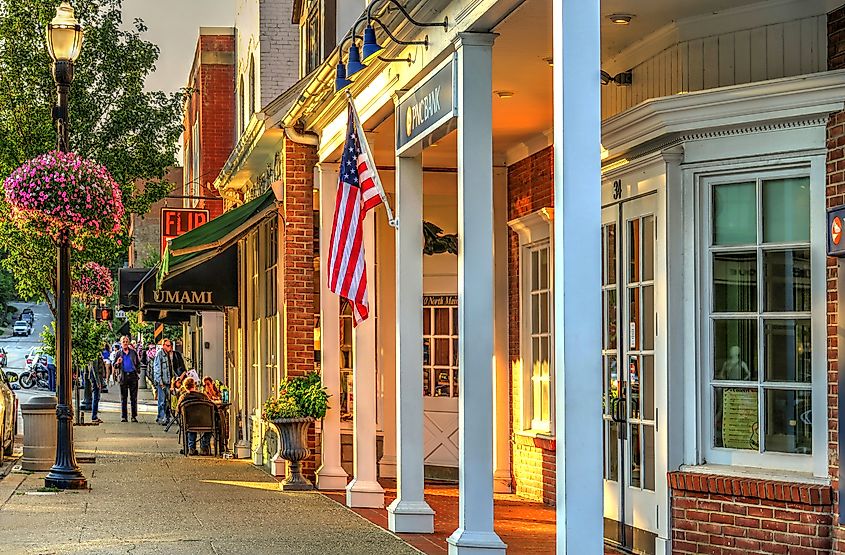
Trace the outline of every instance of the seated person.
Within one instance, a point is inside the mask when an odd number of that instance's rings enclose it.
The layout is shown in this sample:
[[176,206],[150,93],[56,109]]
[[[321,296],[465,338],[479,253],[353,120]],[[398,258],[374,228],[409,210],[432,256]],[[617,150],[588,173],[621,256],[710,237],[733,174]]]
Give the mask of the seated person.
[[[197,432],[187,432],[187,442],[188,454],[194,456],[198,454],[207,455],[210,453],[210,444],[212,436],[212,432],[204,432],[200,440],[200,453],[196,450]],[[207,396],[196,389],[196,381],[192,378],[186,378],[183,382],[185,393],[181,395],[177,404],[177,411],[181,411],[181,407],[186,401],[197,400],[208,400]]]
[[220,404],[222,397],[220,390],[216,386],[214,382],[211,377],[207,376],[203,378],[203,393],[211,400]]

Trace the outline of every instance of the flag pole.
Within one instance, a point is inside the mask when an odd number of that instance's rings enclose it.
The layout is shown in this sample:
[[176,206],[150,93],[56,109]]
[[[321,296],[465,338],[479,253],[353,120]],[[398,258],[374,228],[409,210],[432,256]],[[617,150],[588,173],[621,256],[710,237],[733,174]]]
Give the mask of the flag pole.
[[378,193],[382,200],[386,210],[389,224],[393,228],[398,229],[398,219],[395,218],[382,184],[380,178],[373,155],[371,151],[357,112],[351,93],[346,89],[346,95],[351,108],[357,132],[362,144],[368,158],[372,162],[374,179],[378,190]]

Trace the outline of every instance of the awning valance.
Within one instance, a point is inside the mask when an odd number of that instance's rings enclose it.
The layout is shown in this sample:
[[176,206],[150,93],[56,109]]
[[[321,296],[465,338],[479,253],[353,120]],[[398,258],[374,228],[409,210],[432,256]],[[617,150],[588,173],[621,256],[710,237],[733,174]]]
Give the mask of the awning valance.
[[214,219],[170,241],[163,254],[157,280],[158,284],[209,260],[230,247],[254,227],[266,219],[276,214],[275,196],[271,188],[257,198]]

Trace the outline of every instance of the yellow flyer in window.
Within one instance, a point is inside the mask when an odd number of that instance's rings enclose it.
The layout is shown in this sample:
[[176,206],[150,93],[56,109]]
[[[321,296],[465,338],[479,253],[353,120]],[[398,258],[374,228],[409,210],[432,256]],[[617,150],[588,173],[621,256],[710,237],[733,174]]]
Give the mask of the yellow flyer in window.
[[737,449],[757,449],[759,445],[758,406],[757,390],[741,389],[727,389],[723,391],[722,406],[722,433],[723,447]]

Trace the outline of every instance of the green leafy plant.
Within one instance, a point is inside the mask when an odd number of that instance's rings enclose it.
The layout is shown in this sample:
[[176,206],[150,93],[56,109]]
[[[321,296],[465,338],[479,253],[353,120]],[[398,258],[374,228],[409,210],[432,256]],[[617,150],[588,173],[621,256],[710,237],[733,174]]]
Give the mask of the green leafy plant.
[[264,419],[271,420],[286,418],[299,418],[304,417],[323,418],[329,406],[328,401],[329,396],[326,389],[322,385],[319,374],[314,372],[303,376],[284,379],[280,384],[277,395],[269,398],[265,401],[263,415]]

